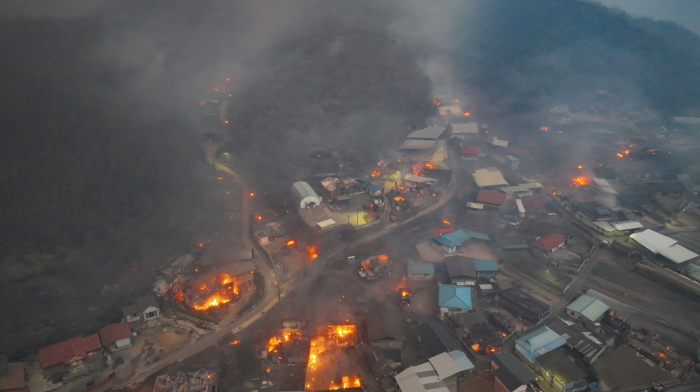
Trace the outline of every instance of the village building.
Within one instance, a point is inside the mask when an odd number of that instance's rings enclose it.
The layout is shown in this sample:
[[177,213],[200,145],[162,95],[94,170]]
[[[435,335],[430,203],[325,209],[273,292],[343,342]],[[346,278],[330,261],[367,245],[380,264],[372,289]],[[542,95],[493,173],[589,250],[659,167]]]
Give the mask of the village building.
[[462,159],[467,160],[478,160],[481,153],[481,149],[479,147],[471,146],[461,146],[460,150]]
[[450,386],[456,386],[457,379],[465,374],[466,372],[475,368],[474,364],[469,360],[464,352],[456,350],[454,351],[441,353],[433,357],[429,358],[429,362],[435,370],[438,378],[442,381],[450,388]]
[[508,147],[508,141],[500,139],[496,137],[492,137],[488,139],[487,143],[489,147],[496,148],[503,148]]
[[427,362],[420,365],[410,367],[397,375],[396,375],[395,379],[401,392],[449,392],[449,390],[444,382],[438,378],[437,373],[430,362]]
[[38,352],[40,367],[44,376],[50,384],[58,384],[64,381],[69,380],[105,367],[104,351],[97,333],[85,337],[79,336],[41,348]]
[[315,192],[307,182],[300,181],[293,184],[291,189],[294,196],[299,204],[299,208],[303,209],[316,207],[321,204],[322,200],[320,196]]
[[427,359],[445,352],[449,352],[459,350],[458,346],[446,330],[439,324],[433,321],[428,321],[418,326],[416,330],[418,337],[420,350],[423,357]]
[[536,375],[519,360],[514,355],[501,352],[491,354],[490,368],[489,371],[494,374],[493,387],[498,392],[523,392],[527,391],[529,386],[537,381]]
[[631,234],[630,238],[655,255],[660,255],[665,259],[671,261],[675,266],[679,266],[696,258],[699,255],[678,244],[676,240],[649,229],[640,232]]
[[440,308],[440,314],[441,318],[456,314],[468,312],[474,310],[474,304],[476,301],[476,297],[472,288],[463,286],[440,284],[438,292],[438,304]]
[[536,359],[544,353],[554,350],[566,344],[566,340],[552,330],[548,327],[544,326],[533,331],[515,341],[515,345],[516,353],[520,355],[531,363],[534,363]]
[[589,330],[600,331],[600,322],[606,312],[610,309],[608,305],[597,299],[584,294],[567,306],[566,311],[569,316],[585,325]]
[[552,201],[550,199],[542,195],[540,195],[524,202],[524,205],[529,208],[535,210],[547,204]]
[[432,238],[431,242],[435,246],[449,254],[454,254],[457,252],[457,248],[470,239],[474,238],[480,240],[489,241],[490,239],[487,235],[469,230],[460,228],[456,230],[438,235]]
[[542,250],[543,251],[548,253],[553,251],[561,247],[566,243],[567,239],[564,235],[556,233],[552,233],[545,236],[539,237],[531,243],[531,245]]
[[479,127],[478,123],[474,122],[467,123],[453,123],[450,125],[451,131],[451,135],[458,138],[463,139],[468,138],[474,135],[478,135],[479,131]]
[[405,334],[403,328],[403,321],[401,313],[397,308],[390,307],[388,308],[382,308],[376,307],[367,319],[367,327],[368,337],[371,345],[379,348],[383,350],[396,349],[401,349],[405,340]]
[[677,181],[675,182],[668,182],[648,183],[646,184],[647,188],[652,195],[656,197],[663,198],[669,197],[672,198],[677,198],[683,196],[686,190],[685,185],[681,182]]
[[499,268],[494,260],[484,259],[472,259],[473,265],[478,277],[481,278],[491,279],[496,277],[497,273],[499,272]]
[[126,322],[134,322],[143,320],[146,321],[160,316],[161,312],[160,305],[155,295],[151,294],[148,294],[137,298],[129,305],[122,307],[122,312]]
[[26,367],[24,363],[10,363],[8,360],[8,356],[4,355],[0,357],[0,392],[30,392],[29,388],[26,381],[28,378],[26,371]]
[[506,159],[507,159],[510,165],[509,165],[511,170],[517,170],[519,169],[520,159],[512,155],[506,155]]
[[447,128],[444,127],[428,127],[423,129],[414,131],[409,134],[404,142],[399,148],[399,150],[422,152],[427,152],[437,145],[437,141]]
[[494,189],[498,187],[505,186],[509,185],[505,179],[500,171],[496,168],[485,168],[483,169],[477,169],[472,175],[476,184],[480,188],[485,188]]
[[507,237],[503,238],[496,239],[496,244],[502,248],[507,251],[516,250],[529,250],[530,248],[529,244],[523,238],[517,237]]
[[496,210],[500,210],[506,202],[506,194],[497,191],[481,190],[477,197],[476,202],[484,205],[484,207]]
[[579,322],[566,315],[560,315],[547,323],[547,326],[566,340],[568,348],[578,353],[585,363],[593,363],[606,349],[606,347],[612,345],[615,340],[615,336],[604,331],[598,332],[592,331]]
[[475,269],[472,259],[459,255],[444,258],[449,278],[451,284],[461,286],[475,286],[478,278],[478,275]]
[[554,350],[556,351],[547,352],[538,358],[535,364],[538,371],[548,383],[554,387],[558,391],[563,392],[576,390],[580,390],[589,386],[587,380],[588,374],[577,365],[565,354],[563,350]]
[[108,347],[113,344],[115,349],[126,347],[131,345],[133,342],[131,329],[127,323],[114,323],[101,328],[98,332],[99,337],[103,347]]
[[407,264],[408,279],[413,280],[435,280],[435,269],[433,263],[421,262],[415,262]]
[[551,307],[543,302],[516,287],[512,287],[498,294],[497,305],[508,309],[513,315],[533,324],[534,324],[551,314]]
[[507,186],[499,187],[498,190],[506,194],[507,201],[516,197],[521,198],[532,196],[536,193],[541,193],[543,186],[538,183],[524,183],[519,185]]

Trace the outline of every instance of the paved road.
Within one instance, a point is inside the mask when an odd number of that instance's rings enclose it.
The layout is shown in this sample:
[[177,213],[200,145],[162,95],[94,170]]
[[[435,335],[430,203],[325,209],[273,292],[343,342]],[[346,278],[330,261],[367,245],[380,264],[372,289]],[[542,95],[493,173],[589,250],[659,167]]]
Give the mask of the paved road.
[[587,259],[584,262],[578,274],[569,285],[566,291],[557,305],[553,309],[552,313],[540,323],[545,323],[550,319],[560,314],[579,292],[598,262],[599,257],[603,250],[597,244],[594,249]]
[[[171,365],[198,353],[215,344],[229,333],[235,333],[247,327],[259,319],[279,302],[275,285],[276,279],[273,272],[264,260],[255,262],[265,278],[266,291],[264,297],[252,311],[224,328],[207,333],[194,343],[151,365],[137,370],[136,374],[129,378],[112,385],[93,392],[125,388],[143,380],[149,376]],[[315,260],[315,264],[323,264],[332,259],[342,252],[357,245],[386,235],[398,227],[409,223],[420,217],[437,210],[453,197],[453,193],[451,192],[442,197],[438,203],[422,211],[415,216],[400,223],[393,223],[374,233],[347,244],[338,246],[321,255]],[[242,186],[244,191],[242,205],[244,213],[241,220],[243,239],[246,246],[253,247],[248,236],[250,214],[245,213],[249,208],[250,197],[248,188],[242,178],[229,168],[219,164],[215,164],[219,168],[227,172]],[[284,292],[279,297],[284,297]]]

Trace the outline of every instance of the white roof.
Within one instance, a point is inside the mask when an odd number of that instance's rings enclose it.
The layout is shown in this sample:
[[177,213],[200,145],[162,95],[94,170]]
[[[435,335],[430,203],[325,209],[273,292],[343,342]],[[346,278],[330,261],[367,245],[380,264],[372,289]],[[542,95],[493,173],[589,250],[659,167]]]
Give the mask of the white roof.
[[621,222],[613,223],[613,225],[616,229],[621,231],[635,229],[644,227],[640,222],[632,221],[628,221],[624,222]]
[[498,137],[493,137],[490,141],[489,139],[489,143],[495,146],[507,147],[508,145],[508,141],[503,140],[496,138]]
[[593,178],[592,180],[598,185],[600,186],[609,187],[611,186],[607,180],[598,178]]
[[475,367],[462,351],[455,350],[451,352],[444,352],[429,359],[429,361],[437,373],[439,379],[444,380],[449,377],[460,372],[472,369]]
[[401,391],[404,392],[449,392],[449,391],[445,384],[438,378],[437,373],[429,361],[420,365],[407,368],[407,369],[395,376],[395,379],[398,384]]
[[451,105],[445,106],[441,105],[439,106],[438,107],[439,113],[442,117],[443,116],[450,114],[455,115],[460,115],[463,113],[461,109],[458,105]]
[[530,190],[530,188],[526,186],[522,185],[514,185],[516,186],[498,187],[500,188],[498,189],[507,194],[511,193],[522,192],[526,192]]
[[451,124],[453,134],[475,134],[479,132],[478,125],[478,123],[474,122],[469,122],[471,123],[463,124]]
[[615,195],[618,194],[612,187],[608,186],[598,186],[597,188],[603,193]]
[[631,234],[630,237],[641,245],[648,249],[654,253],[659,253],[659,250],[667,248],[677,243],[677,241],[671,238],[667,237],[652,230],[648,229],[642,232]]
[[477,169],[473,174],[474,179],[479,187],[495,186],[502,185],[508,185],[507,181],[503,177],[499,170]]
[[482,209],[484,208],[484,204],[479,203],[467,202],[466,205],[467,207],[475,209]]
[[519,212],[520,213],[524,213],[526,212],[523,205],[522,200],[518,199],[515,200],[517,208]]
[[675,244],[667,248],[661,249],[657,252],[675,263],[682,263],[686,261],[691,260],[699,255],[678,244]]
[[610,309],[608,305],[598,299],[589,296],[584,294],[568,305],[566,309],[572,310],[581,314],[585,317],[592,321],[595,321],[608,310]]
[[593,223],[595,224],[595,225],[606,231],[614,231],[615,229],[616,228],[609,223],[605,221],[597,221]]
[[406,139],[399,149],[405,150],[426,150],[432,148],[436,144],[435,140]]
[[543,188],[543,185],[539,183],[525,183],[523,184],[518,185],[520,186],[527,187],[527,188],[532,189]]
[[328,219],[317,223],[318,226],[323,229],[324,228],[332,226],[336,224],[336,222],[332,219]]
[[407,137],[407,139],[438,139],[444,132],[446,128],[444,127],[429,127],[411,132]]

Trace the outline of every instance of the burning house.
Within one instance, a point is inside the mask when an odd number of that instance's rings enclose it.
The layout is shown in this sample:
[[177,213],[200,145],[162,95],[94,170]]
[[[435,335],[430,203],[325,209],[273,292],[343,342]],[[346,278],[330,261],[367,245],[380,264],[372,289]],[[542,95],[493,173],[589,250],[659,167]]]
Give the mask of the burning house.
[[218,379],[217,373],[205,369],[201,369],[192,374],[188,374],[179,372],[174,376],[164,374],[157,377],[153,388],[153,392],[212,392],[216,390]]
[[333,390],[358,389],[362,387],[360,375],[361,370],[354,364],[350,362],[349,358],[342,348],[347,346],[354,345],[357,338],[355,324],[340,324],[338,325],[328,325],[325,334],[321,334],[310,340],[309,355],[305,380],[305,390],[317,391],[322,390]]
[[391,264],[388,255],[379,255],[377,256],[372,256],[366,259],[359,263],[359,269],[358,274],[362,277],[369,280],[375,279],[387,270]]
[[182,300],[194,310],[199,311],[203,311],[237,301],[242,290],[253,284],[253,273],[258,269],[253,262],[239,262],[228,264],[209,274],[192,282],[186,292]]

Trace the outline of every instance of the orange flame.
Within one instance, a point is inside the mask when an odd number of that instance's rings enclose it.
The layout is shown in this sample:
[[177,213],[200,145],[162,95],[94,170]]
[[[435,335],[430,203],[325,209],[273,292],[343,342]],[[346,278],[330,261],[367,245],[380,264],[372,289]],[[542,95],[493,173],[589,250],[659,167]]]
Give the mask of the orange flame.
[[450,222],[446,220],[443,220],[443,223],[447,225],[450,225]]
[[220,290],[207,295],[205,301],[199,304],[193,304],[193,307],[197,310],[204,311],[212,307],[216,307],[231,301],[231,299],[223,293],[221,292],[226,290]]
[[231,345],[236,345],[240,343],[240,341],[238,340],[234,340],[229,343]]
[[287,246],[291,246],[295,244],[295,240],[290,240],[286,242],[286,244]]
[[312,259],[312,260],[318,257],[317,251],[317,247],[315,245],[311,245],[306,247],[308,255],[309,255],[310,259]]
[[581,186],[586,185],[590,183],[590,179],[588,176],[584,175],[585,176],[580,176],[573,179],[573,181],[574,185],[579,186]]

